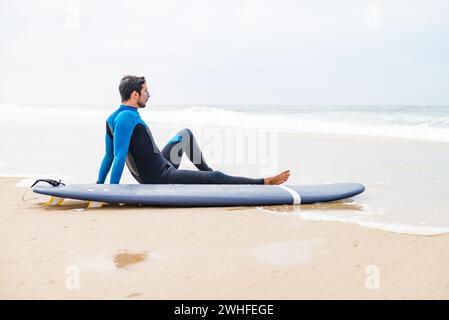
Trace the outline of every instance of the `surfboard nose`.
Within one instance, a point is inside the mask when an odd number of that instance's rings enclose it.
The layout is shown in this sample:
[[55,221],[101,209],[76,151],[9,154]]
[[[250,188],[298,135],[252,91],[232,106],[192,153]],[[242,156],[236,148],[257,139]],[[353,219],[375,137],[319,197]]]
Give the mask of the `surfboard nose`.
[[290,186],[300,194],[302,200],[301,203],[306,204],[320,202],[324,202],[331,201],[348,198],[355,196],[365,191],[365,186],[359,183],[353,183],[333,183],[317,185]]
[[353,197],[362,193],[365,191],[365,187],[363,184],[357,183],[348,183],[347,188],[347,192],[351,194],[350,198],[351,197]]

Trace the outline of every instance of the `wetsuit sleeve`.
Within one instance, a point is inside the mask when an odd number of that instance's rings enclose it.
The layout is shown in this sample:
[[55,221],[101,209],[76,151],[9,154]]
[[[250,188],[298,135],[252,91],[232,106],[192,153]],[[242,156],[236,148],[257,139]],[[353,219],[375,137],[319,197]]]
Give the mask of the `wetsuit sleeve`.
[[106,147],[106,151],[102,161],[101,165],[97,182],[98,184],[102,184],[104,183],[108,173],[110,170],[112,163],[114,159],[113,150],[113,143],[111,138],[108,133],[107,131],[106,134],[105,143]]
[[114,159],[112,167],[111,177],[110,182],[112,184],[119,184],[120,179],[122,174],[131,138],[134,128],[136,124],[136,120],[134,116],[130,113],[125,111],[121,113],[117,116],[114,132],[113,146],[114,154]]

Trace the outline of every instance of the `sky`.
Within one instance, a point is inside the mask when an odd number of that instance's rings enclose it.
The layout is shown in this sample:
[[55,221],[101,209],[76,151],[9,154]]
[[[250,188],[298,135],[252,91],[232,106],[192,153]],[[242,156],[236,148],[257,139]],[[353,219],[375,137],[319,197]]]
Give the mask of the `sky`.
[[260,1],[175,1],[129,0],[125,1],[59,0],[0,0],[0,104],[67,104],[104,105],[120,103],[118,87],[121,76],[128,74],[143,76],[147,79],[153,104],[211,105],[241,104],[286,105],[449,105],[449,18],[449,0],[388,0],[368,1],[364,0]]

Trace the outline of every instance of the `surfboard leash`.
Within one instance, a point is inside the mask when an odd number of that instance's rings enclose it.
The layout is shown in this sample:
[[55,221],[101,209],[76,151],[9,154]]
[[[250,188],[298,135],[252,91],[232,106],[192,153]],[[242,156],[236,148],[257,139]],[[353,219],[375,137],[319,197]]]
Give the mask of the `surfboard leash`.
[[50,179],[39,179],[35,181],[30,187],[31,188],[37,184],[39,182],[46,182],[53,186],[66,185],[60,181],[62,180],[60,180],[58,181]]
[[39,197],[28,199],[24,199],[25,196],[31,188],[35,186],[38,182],[45,182],[55,187],[61,185],[65,185],[62,181],[61,183],[61,179],[58,181],[51,179],[37,179],[30,187],[26,189],[26,190],[22,196],[22,201],[26,201],[38,199]]

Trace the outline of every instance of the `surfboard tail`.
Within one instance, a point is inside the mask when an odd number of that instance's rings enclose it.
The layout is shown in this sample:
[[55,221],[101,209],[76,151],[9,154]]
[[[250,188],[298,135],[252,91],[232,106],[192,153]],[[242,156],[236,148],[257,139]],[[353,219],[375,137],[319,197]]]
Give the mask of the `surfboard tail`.
[[105,204],[106,203],[102,202],[89,201],[88,204],[88,208],[87,206],[88,210],[90,208],[100,208],[104,206]]
[[61,205],[63,203],[64,199],[65,198],[62,198],[54,196],[50,196],[49,200],[45,203],[45,205],[50,206]]

